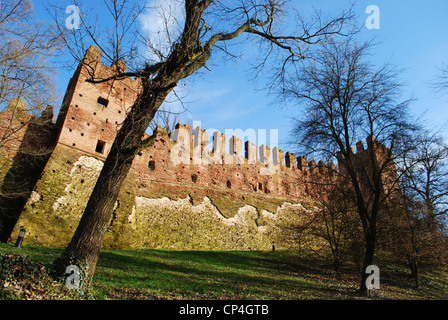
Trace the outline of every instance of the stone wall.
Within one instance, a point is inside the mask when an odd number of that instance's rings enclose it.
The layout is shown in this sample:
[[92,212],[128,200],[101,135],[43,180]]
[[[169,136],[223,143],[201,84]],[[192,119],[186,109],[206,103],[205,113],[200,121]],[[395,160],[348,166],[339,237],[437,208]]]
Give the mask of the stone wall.
[[18,220],[25,205],[30,197],[35,186],[41,176],[43,170],[51,154],[54,146],[56,128],[52,122],[53,112],[52,107],[48,106],[42,113],[40,118],[26,114],[25,109],[18,113],[17,110],[7,110],[0,114],[0,120],[9,119],[8,121],[0,121],[0,138],[3,142],[0,146],[0,153],[5,157],[2,157],[0,184],[0,241],[3,242],[7,241]]
[[22,143],[23,137],[28,127],[28,125],[32,117],[26,112],[26,106],[20,100],[14,99],[9,103],[8,108],[0,113],[0,180],[2,180],[9,169],[15,156],[16,156]]
[[[127,178],[118,198],[104,241],[104,248],[130,248],[153,247],[180,249],[269,249],[273,240],[281,244],[277,221],[286,215],[294,215],[298,217],[305,213],[304,208],[314,208],[312,201],[290,197],[284,197],[248,191],[197,185],[191,181],[177,182],[144,179],[134,168]],[[21,216],[18,224],[27,227],[26,242],[40,245],[61,246],[67,245],[76,228],[103,164],[101,160],[64,145],[58,145],[54,151]],[[13,236],[17,237],[17,229]]]
[[[307,161],[306,157],[264,145],[258,146],[251,142],[217,132],[213,133],[212,150],[208,149],[209,133],[201,128],[178,124],[172,138],[159,126],[153,133],[155,143],[137,155],[118,197],[104,241],[105,248],[124,248],[157,247],[179,249],[269,249],[274,240],[280,248],[288,243],[280,230],[282,221],[293,221],[317,212],[316,200],[322,197],[318,184],[335,178],[336,165],[330,163]],[[102,65],[100,51],[92,45],[69,83],[56,124],[55,147],[20,217],[12,237],[16,239],[19,226],[26,226],[25,242],[53,246],[66,246],[73,235],[114,138],[139,90],[138,81],[131,78],[118,81],[107,81],[95,84],[87,80],[106,78],[113,74],[116,63],[109,67]],[[121,68],[125,68],[124,62],[118,62]]]

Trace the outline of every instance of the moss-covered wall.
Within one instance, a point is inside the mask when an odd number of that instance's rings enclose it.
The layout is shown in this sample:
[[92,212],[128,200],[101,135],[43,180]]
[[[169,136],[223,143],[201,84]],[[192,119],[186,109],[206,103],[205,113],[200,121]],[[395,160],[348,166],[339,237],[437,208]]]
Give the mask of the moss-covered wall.
[[17,225],[16,231],[21,224],[27,229],[26,237],[28,242],[32,243],[57,246],[62,246],[67,244],[75,230],[94,184],[101,168],[102,163],[96,159],[80,156],[78,152],[58,144],[49,160],[41,178],[28,201]]
[[[309,214],[305,207],[309,206],[309,202],[295,199],[255,193],[184,184],[174,184],[157,181],[139,181],[132,169],[121,190],[106,233],[103,246],[107,248],[140,248],[205,249],[270,249],[274,240],[280,247],[287,242],[282,240],[278,222],[284,221],[286,217],[298,217],[303,214]],[[25,243],[55,246],[64,246],[68,244],[76,228],[102,166],[102,161],[60,144],[58,144],[22,214],[13,235],[14,240],[20,226],[26,227]]]

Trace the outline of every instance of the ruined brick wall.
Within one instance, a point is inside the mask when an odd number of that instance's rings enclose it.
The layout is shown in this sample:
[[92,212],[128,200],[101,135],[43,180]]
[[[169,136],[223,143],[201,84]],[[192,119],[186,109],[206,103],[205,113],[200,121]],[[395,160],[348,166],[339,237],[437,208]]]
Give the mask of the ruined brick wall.
[[[248,140],[243,146],[242,140],[235,137],[227,137],[219,132],[213,132],[213,150],[208,150],[207,146],[209,138],[207,131],[198,127],[192,132],[190,126],[178,124],[172,141],[161,128],[154,133],[157,137],[155,145],[138,154],[132,166],[141,180],[188,184],[197,186],[257,192],[282,196],[306,197],[308,193],[303,181],[312,179],[316,175],[320,175],[325,164],[320,162],[318,167],[313,160],[309,164],[304,157],[297,157],[292,153],[285,153],[277,147],[271,149],[264,145],[258,147]],[[85,81],[93,76],[98,79],[110,77],[113,73],[113,68],[102,65],[100,51],[92,45],[87,51],[83,62],[79,67],[69,85],[57,123],[60,128],[58,144],[74,148],[82,153],[104,160],[119,128],[135,98],[139,88],[137,80],[129,78],[118,81],[107,81],[96,85]],[[225,152],[227,143],[229,152]]]
[[[104,241],[104,248],[157,247],[180,249],[269,249],[273,240],[277,242],[278,248],[285,247],[289,240],[284,238],[279,231],[279,226],[286,221],[295,221],[316,212],[315,201],[321,197],[319,184],[335,177],[336,166],[330,163],[307,161],[306,157],[263,145],[257,146],[252,142],[214,132],[212,139],[213,149],[208,149],[209,133],[201,128],[178,124],[172,138],[159,126],[153,133],[155,140],[154,145],[142,151],[136,156],[129,174],[118,197]],[[130,79],[93,84],[85,80],[93,76],[98,79],[110,76],[115,70],[102,64],[100,51],[92,45],[87,51],[85,57],[69,83],[57,121],[56,146],[22,213],[18,225],[26,225],[28,242],[44,245],[63,246],[67,244],[75,230],[117,131],[136,97],[139,89],[138,80]],[[123,69],[124,62],[118,62]]]
[[[393,194],[394,196],[401,197],[400,187],[398,183],[398,174],[395,165],[393,156],[390,150],[372,137],[367,137],[365,146],[363,141],[356,142],[356,153],[353,154],[354,166],[363,192],[364,192],[366,199],[371,198],[369,195],[374,193],[375,183],[373,180],[373,169],[381,172],[381,190],[382,196]],[[345,160],[340,152],[338,152],[337,157],[339,170],[345,175],[347,175],[342,172],[345,167],[344,162]]]
[[291,153],[286,153],[286,162],[283,156],[284,152],[275,147],[272,154],[267,146],[261,145],[258,153],[255,145],[251,142],[246,143],[247,147],[243,153],[242,140],[232,136],[226,143],[230,143],[230,154],[226,153],[225,136],[219,132],[214,132],[213,139],[213,150],[209,150],[207,145],[208,139],[208,132],[197,127],[192,134],[189,125],[177,124],[174,141],[170,139],[162,128],[158,128],[154,133],[156,137],[154,145],[139,154],[133,163],[133,167],[139,179],[150,181],[189,185],[193,187],[216,188],[227,191],[234,190],[279,196],[287,196],[297,198],[307,198],[310,194],[309,185],[304,181],[320,180],[330,168],[335,169],[334,164],[326,165],[321,161],[317,166],[314,161],[307,162],[305,157],[296,157]]

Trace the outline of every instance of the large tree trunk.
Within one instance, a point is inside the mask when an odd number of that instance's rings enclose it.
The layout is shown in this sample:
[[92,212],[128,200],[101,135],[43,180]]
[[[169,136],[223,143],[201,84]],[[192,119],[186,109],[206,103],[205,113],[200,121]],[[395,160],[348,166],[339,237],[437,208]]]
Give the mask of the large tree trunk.
[[[371,190],[367,189],[371,198],[369,202],[363,194],[368,185],[362,185],[361,182],[362,176],[358,174],[350,156],[349,158],[347,170],[348,170],[356,199],[356,203],[363,230],[365,243],[364,248],[365,248],[363,264],[361,271],[361,277],[360,292],[368,294],[368,291],[366,281],[369,276],[366,272],[367,267],[373,264],[377,234],[377,218],[379,211],[380,198],[382,194],[382,187],[381,172],[376,167],[377,165],[376,156],[372,147],[371,151],[370,164],[372,171],[372,175],[373,185]],[[346,153],[351,156],[350,150]]]
[[80,271],[80,288],[87,288],[94,274],[104,236],[111,218],[112,212],[122,185],[130,169],[136,155],[144,146],[142,138],[155,113],[172,89],[160,90],[150,86],[142,93],[134,104],[130,113],[125,120],[114,141],[78,226],[69,244],[63,254],[54,261],[53,268],[56,278],[64,275],[66,267],[70,265],[76,265]]
[[[304,31],[305,39],[301,36],[277,36],[271,33],[274,19],[281,12],[282,2],[268,1],[255,4],[242,5],[237,9],[226,8],[223,12],[227,12],[232,15],[241,10],[242,21],[240,25],[230,32],[216,32],[206,40],[212,29],[204,22],[203,13],[213,1],[209,0],[191,0],[185,2],[185,22],[181,40],[172,46],[172,51],[164,62],[157,63],[152,65],[148,64],[141,70],[134,74],[143,80],[143,91],[124,122],[114,142],[77,229],[69,245],[61,257],[55,261],[55,269],[58,275],[62,275],[68,265],[75,264],[85,274],[84,285],[88,285],[93,275],[104,235],[121,186],[130,168],[135,155],[142,149],[142,137],[154,115],[169,93],[179,80],[187,78],[205,65],[209,58],[213,47],[219,42],[229,41],[238,37],[244,33],[256,35],[261,39],[287,52],[288,56],[285,61],[303,58],[303,54],[295,52],[296,48],[300,50],[303,43],[313,44],[317,38],[326,37],[332,34],[340,34],[342,25],[345,20],[350,19],[351,12],[344,13],[342,17],[330,21],[326,26],[315,32]],[[125,72],[117,74],[109,78],[90,81],[96,83],[122,79],[130,75]]]
[[373,264],[374,255],[375,251],[376,233],[376,228],[372,226],[368,232],[367,231],[367,235],[365,238],[365,252],[363,264],[363,267],[361,271],[362,273],[360,291],[363,293],[367,293],[368,291],[366,283],[367,277],[370,275],[366,273],[366,270],[368,266]]
[[107,157],[102,170],[90,197],[80,222],[71,241],[65,251],[54,263],[53,268],[56,277],[64,276],[65,268],[70,265],[75,265],[79,268],[81,285],[84,289],[88,287],[93,276],[104,236],[109,222],[121,187],[131,167],[133,161],[137,153],[144,148],[145,144],[142,138],[156,112],[180,79],[188,76],[204,65],[210,56],[209,48],[200,52],[201,56],[189,64],[189,58],[185,56],[190,51],[183,48],[195,47],[196,42],[188,43],[174,51],[154,79],[142,78],[142,91],[131,109],[117,135]]

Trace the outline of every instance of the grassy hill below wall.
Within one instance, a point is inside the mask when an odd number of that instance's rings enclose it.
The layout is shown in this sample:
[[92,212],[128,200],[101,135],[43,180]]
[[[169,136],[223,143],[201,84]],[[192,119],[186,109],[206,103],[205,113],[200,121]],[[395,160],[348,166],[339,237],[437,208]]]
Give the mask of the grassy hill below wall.
[[[264,299],[268,300],[299,299],[337,300],[354,299],[383,299],[420,300],[448,299],[448,270],[444,269],[422,272],[419,288],[415,288],[408,269],[405,265],[398,264],[386,253],[379,251],[375,262],[380,269],[380,289],[373,292],[371,298],[358,294],[359,274],[354,265],[344,265],[339,272],[334,272],[329,263],[310,252],[293,250],[269,251],[182,251],[155,249],[141,249],[137,250],[102,250],[89,297],[93,299],[218,299]],[[51,263],[64,249],[29,245],[25,244],[20,250],[10,245],[1,244],[0,249],[0,256],[11,268],[0,271],[0,294],[3,299],[77,299],[76,293],[57,286],[45,276],[45,265]],[[13,269],[22,271],[13,273],[8,272]],[[25,257],[17,258],[19,254]]]
[[[125,181],[115,206],[104,241],[104,248],[113,249],[136,248],[160,248],[181,250],[200,249],[226,250],[235,249],[268,250],[274,240],[280,248],[287,248],[288,244],[284,240],[279,226],[284,222],[298,219],[302,216],[311,214],[315,207],[310,201],[284,197],[278,197],[262,193],[195,186],[186,184],[152,181],[142,181],[131,171]],[[26,237],[28,243],[47,246],[62,247],[68,244],[77,226],[102,166],[102,162],[92,157],[81,156],[72,150],[62,148],[57,149],[45,168],[45,172],[35,188],[16,226],[12,239],[16,239],[20,225],[27,230]]]

